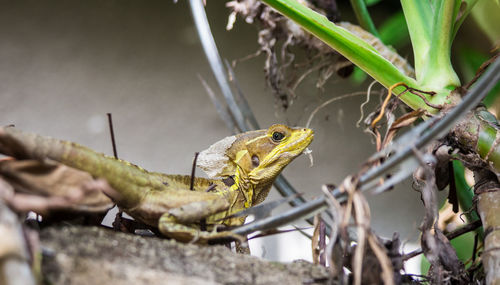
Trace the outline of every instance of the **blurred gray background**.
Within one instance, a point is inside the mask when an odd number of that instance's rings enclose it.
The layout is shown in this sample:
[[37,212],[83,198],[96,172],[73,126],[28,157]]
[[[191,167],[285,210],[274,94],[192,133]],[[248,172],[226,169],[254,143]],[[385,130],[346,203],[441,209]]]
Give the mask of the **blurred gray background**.
[[[76,1],[51,0],[47,1],[23,1],[0,1],[0,125],[14,124],[20,129],[80,143],[100,152],[112,154],[106,114],[112,113],[119,157],[153,171],[185,174],[189,173],[194,152],[202,150],[214,142],[230,134],[216,112],[197,76],[202,75],[216,92],[217,88],[201,48],[186,1],[174,4],[169,1],[104,1],[100,0]],[[321,194],[320,187],[326,183],[340,184],[344,177],[358,170],[362,163],[375,149],[370,137],[354,125],[360,116],[359,105],[366,99],[362,96],[348,99],[329,105],[317,114],[311,126],[316,132],[313,144],[314,166],[310,167],[307,157],[301,156],[285,170],[284,174],[297,189],[309,198]],[[366,90],[366,86],[354,86],[349,81],[335,78],[328,83],[324,91],[314,89],[314,75],[307,79],[297,91],[298,98],[286,113],[277,109],[270,89],[266,87],[263,70],[263,56],[237,64],[235,71],[238,81],[261,125],[266,128],[273,123],[287,123],[293,125],[304,125],[313,109],[330,98],[354,91]],[[419,195],[411,187],[408,182],[398,189],[376,197],[368,197],[372,212],[372,227],[383,236],[390,237],[394,231],[400,232],[402,238],[415,237],[422,211]],[[207,11],[214,35],[222,56],[230,60],[242,58],[258,50],[256,29],[239,19],[231,32],[225,30],[228,12],[223,1],[208,1]],[[310,259],[310,243],[298,233],[261,239],[252,244],[253,254],[274,260]],[[372,97],[372,103],[365,108],[369,112],[380,99]],[[272,192],[270,200],[280,196]]]

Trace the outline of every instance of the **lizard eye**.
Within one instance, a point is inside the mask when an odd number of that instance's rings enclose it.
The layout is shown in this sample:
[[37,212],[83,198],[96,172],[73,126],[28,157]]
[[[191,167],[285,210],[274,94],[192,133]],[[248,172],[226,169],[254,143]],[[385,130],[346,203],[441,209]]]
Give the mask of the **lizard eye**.
[[285,136],[283,133],[279,132],[274,132],[272,135],[272,140],[276,142],[278,142],[282,140]]

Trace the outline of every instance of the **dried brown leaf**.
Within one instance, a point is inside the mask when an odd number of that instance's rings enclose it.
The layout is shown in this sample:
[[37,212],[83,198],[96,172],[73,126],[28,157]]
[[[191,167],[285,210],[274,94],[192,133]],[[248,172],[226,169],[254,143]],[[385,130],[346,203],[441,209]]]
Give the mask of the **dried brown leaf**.
[[42,162],[35,160],[2,160],[0,163],[0,174],[7,182],[13,186],[17,193],[10,200],[11,205],[22,211],[31,210],[45,213],[53,208],[90,212],[104,212],[111,208],[115,204],[102,192],[111,187],[101,180],[96,180],[88,173],[54,162]]
[[319,214],[318,214],[314,216],[314,229],[313,234],[311,239],[312,259],[312,260],[314,264],[319,264],[320,251],[319,246],[320,223],[320,218]]
[[402,128],[410,125],[414,123],[417,119],[421,117],[425,114],[425,110],[421,109],[418,109],[406,114],[405,114],[401,116],[392,123],[385,137],[383,142],[382,147],[383,148],[392,141],[398,130]]

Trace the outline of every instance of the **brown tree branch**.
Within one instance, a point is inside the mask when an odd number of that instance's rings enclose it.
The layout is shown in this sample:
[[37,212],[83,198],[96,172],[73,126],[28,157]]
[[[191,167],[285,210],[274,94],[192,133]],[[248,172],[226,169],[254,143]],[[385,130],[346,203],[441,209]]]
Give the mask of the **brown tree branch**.
[[482,221],[485,233],[484,244],[484,250],[482,256],[483,265],[486,275],[486,284],[500,284],[500,184],[495,174],[488,170],[484,169],[474,171],[475,187],[475,192],[477,200],[477,210]]
[[8,285],[21,284],[36,284],[35,279],[32,273],[30,265],[30,260],[25,238],[24,237],[21,225],[16,214],[4,203],[4,197],[10,195],[9,193],[13,193],[13,189],[4,181],[0,179],[0,265],[0,283]]

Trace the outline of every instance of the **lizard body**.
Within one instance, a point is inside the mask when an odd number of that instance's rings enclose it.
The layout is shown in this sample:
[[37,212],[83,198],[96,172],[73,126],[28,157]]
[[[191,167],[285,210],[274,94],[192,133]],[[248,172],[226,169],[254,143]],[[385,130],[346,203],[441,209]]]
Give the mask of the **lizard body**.
[[[274,125],[266,130],[251,131],[226,138],[216,143],[206,150],[200,153],[198,166],[207,172],[209,178],[195,178],[193,191],[189,190],[191,177],[187,175],[172,175],[155,172],[149,172],[131,163],[102,154],[80,145],[74,143],[22,132],[13,128],[0,128],[0,152],[21,159],[32,158],[40,160],[50,159],[90,173],[95,177],[104,178],[117,192],[112,198],[124,211],[133,217],[151,226],[158,227],[162,234],[183,241],[198,240],[202,242],[212,239],[230,236],[228,232],[211,232],[217,225],[236,226],[243,224],[246,217],[224,219],[225,217],[263,201],[266,197],[275,179],[283,169],[309,145],[313,138],[313,130],[302,128],[292,128],[282,125]],[[199,221],[205,219],[208,231],[199,231]],[[9,140],[13,140],[23,149],[9,148]]]

